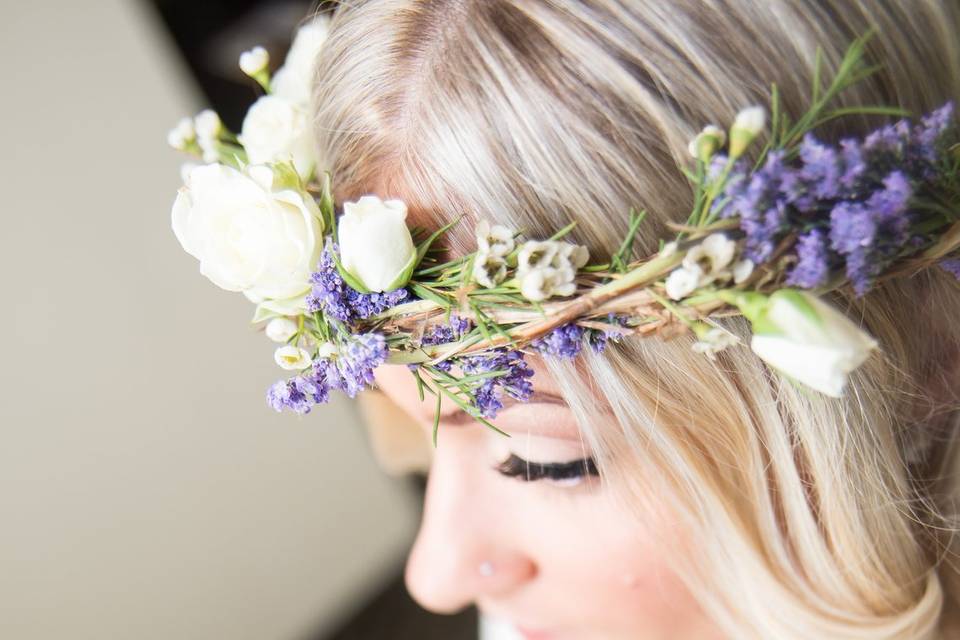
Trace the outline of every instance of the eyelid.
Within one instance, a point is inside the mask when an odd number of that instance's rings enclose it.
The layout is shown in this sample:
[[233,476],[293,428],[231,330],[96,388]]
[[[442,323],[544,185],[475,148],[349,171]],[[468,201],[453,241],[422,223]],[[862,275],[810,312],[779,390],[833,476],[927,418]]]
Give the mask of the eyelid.
[[508,458],[495,467],[498,472],[508,477],[518,478],[523,481],[534,481],[545,479],[560,481],[580,478],[590,475],[599,477],[599,472],[592,457],[561,463],[540,463],[527,461],[511,453]]

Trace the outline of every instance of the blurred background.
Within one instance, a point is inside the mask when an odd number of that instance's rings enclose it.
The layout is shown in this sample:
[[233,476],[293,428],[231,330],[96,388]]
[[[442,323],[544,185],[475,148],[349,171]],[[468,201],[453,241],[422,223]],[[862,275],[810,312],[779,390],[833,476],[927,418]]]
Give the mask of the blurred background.
[[0,122],[3,228],[0,272],[6,296],[0,323],[4,340],[0,412],[0,639],[221,639],[474,638],[477,624],[475,611],[452,617],[431,616],[413,604],[402,585],[402,568],[419,519],[423,481],[389,476],[379,468],[353,406],[341,398],[305,417],[272,412],[263,401],[266,388],[277,376],[270,343],[248,325],[253,305],[210,284],[176,242],[168,219],[183,158],[165,145],[166,134],[179,118],[211,105],[235,131],[257,92],[236,65],[239,52],[261,43],[280,61],[296,26],[316,7],[301,1],[104,0],[2,3],[0,37],[5,84]]

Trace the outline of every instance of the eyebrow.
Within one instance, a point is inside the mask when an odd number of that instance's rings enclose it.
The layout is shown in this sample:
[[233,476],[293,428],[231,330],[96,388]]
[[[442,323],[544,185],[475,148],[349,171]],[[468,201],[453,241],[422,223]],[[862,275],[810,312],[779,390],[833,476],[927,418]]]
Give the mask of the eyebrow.
[[[539,404],[544,404],[567,408],[568,405],[564,398],[553,393],[542,391],[534,391],[528,402],[523,403],[515,402],[508,404],[503,408],[502,413],[506,413],[515,407]],[[452,426],[463,426],[477,423],[476,418],[459,407],[455,411],[445,414],[441,414],[441,421],[445,424]]]

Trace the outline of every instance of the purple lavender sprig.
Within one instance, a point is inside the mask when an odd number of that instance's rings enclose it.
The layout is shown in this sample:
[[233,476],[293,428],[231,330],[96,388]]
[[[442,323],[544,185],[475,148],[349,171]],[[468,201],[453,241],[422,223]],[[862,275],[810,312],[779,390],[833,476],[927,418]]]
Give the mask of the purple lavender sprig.
[[[799,239],[792,250],[797,264],[787,273],[787,285],[813,289],[826,283],[832,273],[842,268],[858,296],[864,295],[879,274],[906,251],[921,247],[927,239],[915,229],[924,219],[923,199],[940,193],[947,175],[944,150],[957,140],[953,103],[947,103],[914,125],[905,120],[878,129],[861,140],[849,138],[829,146],[807,132],[793,157],[786,149],[771,150],[761,168],[749,172],[741,163],[733,170],[714,209],[723,218],[738,216],[741,229],[745,235],[745,255],[757,263],[767,260],[779,241],[793,230]],[[718,155],[712,165],[722,165],[727,159]]]
[[361,293],[348,286],[339,273],[332,253],[339,251],[337,245],[330,240],[322,251],[316,272],[311,274],[312,288],[306,299],[308,312],[321,312],[328,317],[349,325],[357,321],[366,319],[412,299],[408,291],[404,288],[382,293]]
[[267,402],[275,411],[291,410],[299,414],[308,414],[314,405],[328,403],[331,391],[338,390],[353,398],[362,390],[372,385],[374,381],[374,370],[386,361],[388,353],[385,337],[378,333],[371,332],[352,336],[340,341],[337,353],[330,356],[316,359],[306,371],[289,379],[276,382],[267,390]]

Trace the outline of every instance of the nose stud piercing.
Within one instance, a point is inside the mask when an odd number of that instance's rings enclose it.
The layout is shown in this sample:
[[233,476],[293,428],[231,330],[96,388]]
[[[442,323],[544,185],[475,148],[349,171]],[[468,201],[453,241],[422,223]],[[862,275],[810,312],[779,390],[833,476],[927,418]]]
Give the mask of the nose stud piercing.
[[488,577],[493,575],[494,571],[494,567],[491,561],[484,561],[479,565],[478,570],[481,576]]

